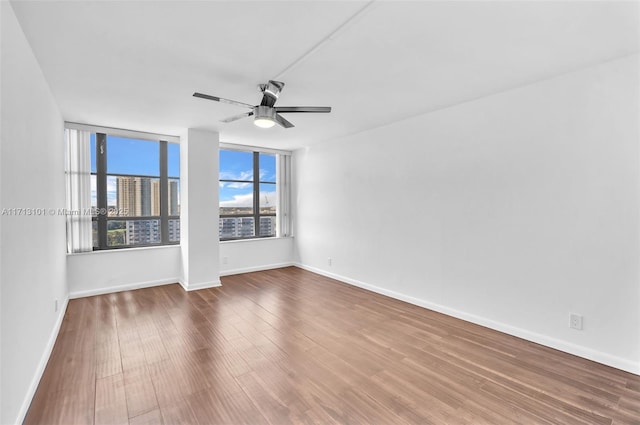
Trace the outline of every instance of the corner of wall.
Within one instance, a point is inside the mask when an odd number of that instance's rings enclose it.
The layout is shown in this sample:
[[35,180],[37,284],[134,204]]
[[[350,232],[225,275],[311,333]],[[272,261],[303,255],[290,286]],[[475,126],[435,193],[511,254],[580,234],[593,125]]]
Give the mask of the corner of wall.
[[194,291],[198,290],[211,288],[218,287],[222,286],[221,281],[218,279],[213,281],[196,283],[187,283],[182,280],[178,280],[179,283],[185,291]]
[[18,423],[22,423],[28,412],[32,400],[35,394],[48,362],[54,347],[64,319],[70,298],[65,296],[61,308],[59,308],[58,315],[54,324],[54,327],[48,341],[34,374],[33,378],[29,386],[23,402],[18,413]]

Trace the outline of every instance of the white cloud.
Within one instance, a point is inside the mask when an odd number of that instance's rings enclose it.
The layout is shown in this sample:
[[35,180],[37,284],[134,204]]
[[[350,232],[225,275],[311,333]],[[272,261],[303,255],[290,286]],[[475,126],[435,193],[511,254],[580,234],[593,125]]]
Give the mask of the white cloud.
[[253,171],[251,170],[245,171],[241,171],[237,173],[230,171],[221,170],[219,176],[220,180],[253,180]]
[[[220,173],[219,179],[224,180],[253,180],[253,170],[245,171],[241,171],[237,173],[230,171],[225,171],[223,169]],[[219,181],[219,188],[242,189],[250,188],[252,184],[251,182],[229,182]]]
[[[252,207],[253,201],[253,195],[251,194],[234,195],[233,199],[225,201],[220,201],[220,207],[229,208],[248,207]],[[276,192],[275,191],[271,192],[262,192],[260,196],[261,206],[273,206],[277,205],[277,199]]]
[[220,203],[220,207],[228,208],[247,207],[252,207],[253,198],[253,194],[234,195],[233,200],[221,201]]

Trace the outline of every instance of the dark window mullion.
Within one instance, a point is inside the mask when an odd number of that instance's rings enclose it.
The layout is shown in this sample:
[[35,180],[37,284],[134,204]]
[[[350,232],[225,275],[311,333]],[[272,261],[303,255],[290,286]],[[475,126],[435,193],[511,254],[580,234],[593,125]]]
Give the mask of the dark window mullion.
[[255,233],[255,237],[260,237],[260,222],[259,218],[260,214],[260,196],[259,157],[259,152],[253,152],[253,213]]
[[219,179],[220,182],[224,182],[239,183],[251,183],[255,181],[253,180],[233,180],[223,179]]
[[107,211],[108,207],[107,184],[107,151],[106,134],[96,133],[96,167],[97,201],[97,206],[98,212],[97,216],[98,236],[98,249],[107,249]]
[[153,175],[149,175],[129,174],[122,174],[112,173],[108,173],[107,176],[112,177],[135,177],[153,179],[159,179],[160,177],[159,175],[151,176]]
[[169,221],[168,217],[169,213],[168,208],[168,149],[166,141],[160,141],[159,145],[160,151],[160,213],[161,219],[160,223],[161,227],[161,243],[165,244],[169,242]]

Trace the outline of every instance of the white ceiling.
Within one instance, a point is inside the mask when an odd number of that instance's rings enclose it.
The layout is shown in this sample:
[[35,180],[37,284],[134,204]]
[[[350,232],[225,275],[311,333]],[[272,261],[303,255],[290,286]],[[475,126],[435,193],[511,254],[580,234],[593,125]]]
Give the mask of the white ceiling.
[[[17,16],[67,121],[178,135],[188,128],[219,130],[223,142],[292,149],[358,132],[640,51],[639,2],[535,1],[463,2],[455,1],[367,2],[343,1],[232,1],[11,1]],[[218,120],[246,111],[241,107],[192,98],[194,90],[255,105],[261,100],[257,84],[276,78],[287,83],[277,104],[283,106],[333,106],[332,114],[286,114],[296,128],[258,129],[249,118],[224,125]]]

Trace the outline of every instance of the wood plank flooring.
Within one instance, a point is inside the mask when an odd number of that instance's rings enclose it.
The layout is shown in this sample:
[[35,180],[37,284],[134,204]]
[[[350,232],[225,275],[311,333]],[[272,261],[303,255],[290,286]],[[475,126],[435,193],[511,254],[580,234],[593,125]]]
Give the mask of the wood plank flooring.
[[178,284],[71,300],[57,341],[24,424],[493,424],[640,424],[640,377],[408,304],[352,287],[294,267],[227,277],[223,277],[223,287],[186,293]]

